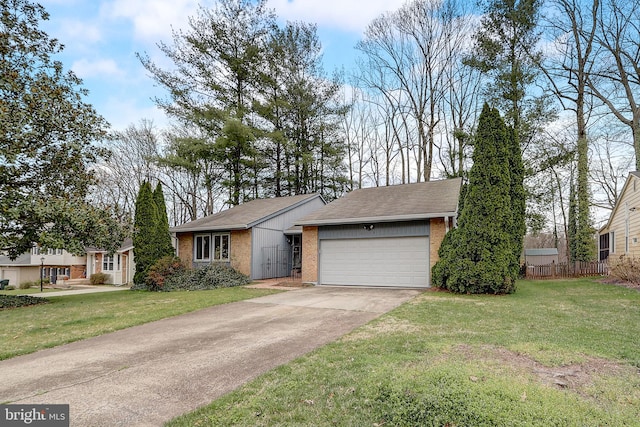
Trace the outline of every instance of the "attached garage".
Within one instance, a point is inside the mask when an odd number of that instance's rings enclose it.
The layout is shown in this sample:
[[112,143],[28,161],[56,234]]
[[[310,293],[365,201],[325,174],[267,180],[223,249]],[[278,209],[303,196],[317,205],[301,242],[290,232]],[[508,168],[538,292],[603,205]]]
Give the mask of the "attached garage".
[[429,287],[429,238],[425,236],[414,237],[371,238],[355,239],[329,239],[320,241],[320,275],[319,280],[320,284],[364,286],[419,287]]
[[459,194],[462,180],[454,179],[381,187],[357,189],[319,209],[313,213],[299,220],[296,224],[302,227],[302,282],[322,285],[373,286],[427,288],[431,282],[431,268],[438,258],[438,250],[447,232],[456,225]]

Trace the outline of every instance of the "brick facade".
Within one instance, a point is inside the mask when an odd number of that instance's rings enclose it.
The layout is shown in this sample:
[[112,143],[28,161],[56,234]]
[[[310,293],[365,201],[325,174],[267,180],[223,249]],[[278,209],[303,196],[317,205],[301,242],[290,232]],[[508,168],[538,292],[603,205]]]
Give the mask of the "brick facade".
[[303,226],[302,243],[302,282],[318,282],[318,226]]
[[86,266],[84,265],[72,265],[70,268],[70,279],[78,279],[85,278],[86,272]]
[[230,240],[230,263],[233,268],[239,272],[246,275],[251,276],[251,250],[252,246],[251,229],[243,230],[231,231]]
[[176,236],[178,240],[178,255],[184,264],[191,267],[193,263],[193,250],[194,246],[193,241],[193,233],[178,233]]
[[[445,218],[434,218],[430,220],[430,271],[439,259],[438,252],[443,240],[446,233]],[[452,220],[453,219],[449,219],[449,229],[453,228]]]

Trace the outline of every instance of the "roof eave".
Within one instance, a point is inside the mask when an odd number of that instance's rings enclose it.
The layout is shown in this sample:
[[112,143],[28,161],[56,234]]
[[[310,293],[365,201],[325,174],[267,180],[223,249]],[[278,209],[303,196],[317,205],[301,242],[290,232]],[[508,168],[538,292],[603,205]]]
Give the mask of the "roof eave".
[[604,230],[611,228],[610,227],[613,219],[618,210],[621,203],[620,202],[624,196],[625,193],[631,181],[631,177],[633,176],[640,179],[638,171],[631,171],[628,176],[626,180],[620,193],[620,196],[617,203],[613,208],[607,221],[598,231],[599,236]]
[[249,225],[245,224],[230,224],[232,225],[206,226],[179,228],[174,228],[170,229],[171,233],[199,232],[216,231],[244,230],[249,229]]
[[339,218],[312,220],[297,222],[296,225],[309,226],[340,225],[366,223],[393,222],[401,222],[437,218],[452,217],[457,215],[457,211],[450,211],[452,212],[429,213],[386,216],[363,217],[349,218]]

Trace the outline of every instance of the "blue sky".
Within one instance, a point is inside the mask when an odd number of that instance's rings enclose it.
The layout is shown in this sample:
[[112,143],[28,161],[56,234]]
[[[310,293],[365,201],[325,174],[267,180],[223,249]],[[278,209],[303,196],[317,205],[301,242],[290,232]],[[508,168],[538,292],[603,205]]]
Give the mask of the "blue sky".
[[[122,129],[143,119],[151,119],[159,128],[167,123],[164,114],[156,108],[151,98],[164,95],[164,91],[156,86],[136,57],[136,52],[146,52],[159,63],[166,61],[155,45],[160,41],[171,42],[171,29],[185,28],[188,16],[195,16],[199,3],[205,6],[213,4],[214,0],[39,0],[50,14],[50,21],[42,22],[41,28],[64,45],[66,49],[55,58],[62,61],[66,69],[72,69],[84,82],[84,87],[90,91],[86,101],[93,105],[99,113],[109,121],[113,129]],[[280,21],[300,21],[316,23],[324,51],[325,71],[330,72],[343,66],[348,69],[353,66],[356,54],[354,47],[369,22],[384,11],[397,9],[405,0],[285,0],[268,0],[268,6],[274,9]]]

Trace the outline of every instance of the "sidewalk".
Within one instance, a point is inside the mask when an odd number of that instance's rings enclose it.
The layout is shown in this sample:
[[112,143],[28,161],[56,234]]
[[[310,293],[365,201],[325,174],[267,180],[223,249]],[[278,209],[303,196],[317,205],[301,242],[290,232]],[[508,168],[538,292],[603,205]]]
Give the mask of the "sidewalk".
[[82,288],[78,288],[74,289],[57,291],[51,292],[33,293],[27,295],[38,297],[42,297],[46,298],[51,297],[72,295],[93,293],[108,292],[118,291],[129,290],[129,287],[125,286],[120,287],[110,286],[83,286]]

